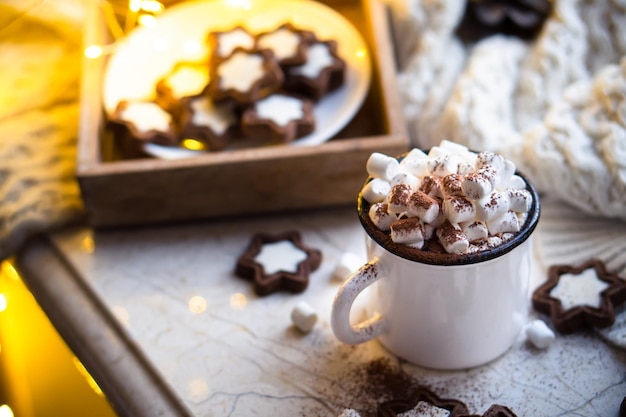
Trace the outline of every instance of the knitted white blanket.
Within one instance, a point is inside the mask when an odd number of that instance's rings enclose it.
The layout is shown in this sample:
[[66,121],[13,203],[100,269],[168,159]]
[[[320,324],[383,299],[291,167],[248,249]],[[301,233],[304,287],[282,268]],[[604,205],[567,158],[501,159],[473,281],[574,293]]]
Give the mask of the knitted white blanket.
[[83,209],[75,174],[76,145],[78,118],[78,94],[82,38],[81,29],[85,5],[79,0],[31,1],[6,0],[0,3],[0,77],[2,88],[0,95],[0,260],[10,256],[28,238],[39,232],[50,230],[81,218]]
[[400,69],[399,79],[411,136],[415,146],[428,148],[446,139],[465,144],[475,150],[493,150],[503,153],[513,160],[541,191],[552,194],[592,215],[626,219],[626,0],[555,0],[553,11],[536,40],[527,42],[511,37],[497,35],[484,39],[471,48],[465,47],[454,32],[462,17],[466,1],[428,0],[387,0],[392,12]]

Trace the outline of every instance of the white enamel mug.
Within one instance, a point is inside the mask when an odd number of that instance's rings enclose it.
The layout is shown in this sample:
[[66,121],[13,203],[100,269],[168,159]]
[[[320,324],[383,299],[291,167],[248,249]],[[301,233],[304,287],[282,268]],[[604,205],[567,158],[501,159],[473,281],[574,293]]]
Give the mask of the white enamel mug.
[[[532,193],[534,202],[522,230],[511,240],[492,250],[478,254],[451,257],[446,254],[432,254],[416,252],[415,256],[407,257],[406,250],[393,243],[371,223],[367,215],[368,205],[359,195],[359,218],[366,231],[367,263],[345,280],[335,296],[331,314],[331,327],[337,339],[348,344],[360,344],[376,338],[392,353],[414,364],[435,369],[464,369],[484,364],[500,356],[512,346],[526,323],[530,295],[529,288],[531,261],[531,237],[539,218],[539,200],[535,189],[529,183],[526,188]],[[368,286],[367,313],[369,318],[359,323],[352,323],[350,317],[354,301]]]

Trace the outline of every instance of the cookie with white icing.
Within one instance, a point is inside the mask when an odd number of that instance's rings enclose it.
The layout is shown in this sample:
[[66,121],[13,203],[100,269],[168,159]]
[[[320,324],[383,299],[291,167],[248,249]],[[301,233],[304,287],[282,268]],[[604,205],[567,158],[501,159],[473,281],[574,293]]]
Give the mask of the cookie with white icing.
[[305,95],[316,101],[320,99],[329,92],[341,86],[344,82],[346,63],[338,54],[338,44],[335,40],[320,41],[316,39],[309,43],[307,50],[307,60],[305,64],[297,66],[291,67],[285,69],[285,89],[292,92]]
[[305,98],[292,95],[277,93],[255,103],[243,112],[241,124],[244,135],[262,142],[279,143],[287,143],[310,133],[315,129],[315,119],[313,113],[313,102]]
[[211,82],[207,90],[210,97],[216,101],[232,101],[241,106],[249,105],[262,99],[279,90],[284,82],[284,75],[271,50],[258,50],[252,51],[237,47],[230,56],[210,66],[210,76]]
[[186,97],[196,96],[202,93],[207,87],[209,80],[208,70],[205,63],[180,62],[173,66],[172,70],[162,78],[157,81],[156,86],[157,102],[163,107],[177,116],[181,108],[181,101]]
[[377,416],[382,417],[411,416],[436,416],[446,417],[469,416],[469,411],[467,405],[462,401],[454,399],[441,398],[426,387],[419,387],[411,396],[411,398],[389,400],[378,405]]
[[239,119],[233,106],[226,103],[214,103],[205,93],[184,99],[183,111],[181,116],[182,130],[182,137],[196,139],[205,145],[207,151],[218,151],[224,149],[236,135],[238,131]]
[[277,62],[282,66],[302,65],[306,63],[307,59],[307,51],[308,43],[314,38],[314,34],[309,31],[299,29],[291,23],[286,23],[273,30],[258,34],[256,38],[256,49],[268,49],[272,51]]
[[142,148],[145,143],[153,143],[166,146],[176,146],[179,142],[175,121],[171,113],[165,110],[154,101],[141,101],[121,100],[108,122],[109,126],[119,147],[124,155],[130,158],[144,156]]
[[615,319],[614,307],[626,301],[626,281],[615,274],[608,272],[603,261],[596,259],[592,259],[578,266],[562,265],[554,265],[549,268],[547,281],[536,289],[532,296],[532,304],[536,310],[550,315],[556,331],[565,334],[589,327],[603,328],[612,325]]
[[249,32],[242,26],[234,26],[231,30],[223,31],[217,31],[209,32],[207,36],[207,40],[211,53],[211,61],[220,61],[231,55],[235,49],[240,48],[251,50],[254,48],[255,40],[255,36]]
[[320,266],[322,259],[321,251],[304,245],[300,233],[296,231],[289,231],[275,234],[267,233],[258,233],[253,235],[248,245],[237,261],[234,274],[242,278],[253,281],[254,288],[257,295],[263,296],[281,290],[297,293],[304,291],[308,287],[310,273],[316,270]]

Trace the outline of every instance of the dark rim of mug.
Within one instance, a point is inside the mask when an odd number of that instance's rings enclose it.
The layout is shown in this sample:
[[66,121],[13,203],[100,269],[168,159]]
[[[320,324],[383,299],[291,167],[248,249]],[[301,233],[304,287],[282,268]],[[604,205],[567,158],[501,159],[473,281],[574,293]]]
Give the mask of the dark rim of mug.
[[[540,204],[538,192],[525,176],[516,170],[516,174],[523,178],[526,184],[526,189],[531,193],[533,201],[526,220],[520,231],[510,240],[494,248],[470,254],[455,254],[424,251],[411,248],[406,245],[393,242],[389,234],[377,228],[369,217],[369,211],[371,204],[363,199],[361,191],[358,195],[357,204],[358,217],[367,234],[380,246],[399,257],[424,264],[439,265],[468,265],[483,262],[497,258],[513,250],[527,240],[532,234],[538,223],[540,215]],[[364,185],[374,178],[370,177],[365,181]],[[397,159],[402,160],[404,155]]]

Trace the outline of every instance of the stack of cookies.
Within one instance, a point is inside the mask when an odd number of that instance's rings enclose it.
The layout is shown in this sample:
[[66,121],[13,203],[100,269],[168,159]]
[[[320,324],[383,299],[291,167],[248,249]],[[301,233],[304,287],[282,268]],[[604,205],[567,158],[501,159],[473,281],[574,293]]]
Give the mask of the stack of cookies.
[[154,100],[121,100],[108,122],[119,147],[125,157],[144,157],[144,143],[153,143],[166,146],[179,146],[184,139],[193,139],[201,143],[203,148],[210,151],[222,150],[244,139],[256,146],[287,143],[315,131],[314,107],[326,94],[343,85],[346,62],[338,55],[336,40],[320,40],[313,31],[301,29],[290,23],[284,23],[269,31],[253,34],[240,24],[227,31],[211,31],[206,38],[211,52],[207,62],[176,62],[168,73],[156,82]]

